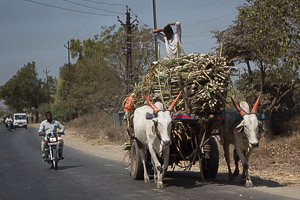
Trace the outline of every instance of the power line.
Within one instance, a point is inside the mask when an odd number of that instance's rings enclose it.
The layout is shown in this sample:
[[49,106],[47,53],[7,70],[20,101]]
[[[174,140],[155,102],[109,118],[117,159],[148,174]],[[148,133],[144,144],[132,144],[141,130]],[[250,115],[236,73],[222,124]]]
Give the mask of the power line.
[[159,19],[164,19],[180,15],[181,14],[189,12],[193,10],[194,10],[208,6],[217,2],[221,1],[223,0],[217,0],[213,1],[209,3],[203,4],[199,6],[193,8],[180,12],[176,13],[176,14],[164,17],[158,18]]
[[237,12],[232,12],[234,13],[230,13],[225,15],[210,19],[203,21],[193,24],[182,27],[185,28],[193,26],[200,24],[209,22],[214,21],[220,19],[224,17],[230,16],[239,13]]
[[198,33],[190,35],[182,36],[183,37],[192,37],[200,35],[206,33],[210,32],[216,29],[220,29],[228,27],[227,25],[225,26],[220,27],[207,31],[205,31]]
[[129,7],[134,14],[138,20],[140,22],[145,26],[147,24],[143,23],[143,22],[139,16],[138,18],[138,15],[134,12],[132,8]]
[[81,0],[83,1],[96,3],[108,5],[119,6],[127,6],[124,4],[120,4],[108,3],[96,1],[90,0]]
[[118,15],[116,15],[103,14],[97,13],[88,12],[77,10],[66,8],[61,7],[52,5],[39,2],[31,0],[23,0],[25,1],[41,5],[50,7],[59,9],[64,10],[75,12],[85,14],[89,14],[101,16],[110,16],[114,17]]
[[183,45],[190,44],[197,42],[208,40],[215,39],[211,37],[207,38],[204,38],[202,39],[189,42],[183,42]]
[[73,4],[81,6],[88,8],[89,8],[102,11],[112,13],[119,14],[123,14],[123,13],[112,11],[98,8],[90,6],[89,6],[82,4],[78,3],[68,0],[61,0],[72,4]]

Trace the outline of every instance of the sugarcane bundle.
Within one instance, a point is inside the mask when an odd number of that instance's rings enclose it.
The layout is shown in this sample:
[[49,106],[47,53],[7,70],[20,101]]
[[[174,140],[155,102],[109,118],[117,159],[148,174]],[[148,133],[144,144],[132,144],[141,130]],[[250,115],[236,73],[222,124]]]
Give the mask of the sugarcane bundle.
[[136,98],[136,106],[143,105],[145,102],[142,94],[146,94],[152,102],[160,101],[167,107],[176,97],[181,90],[182,94],[174,110],[178,113],[192,113],[200,115],[218,113],[223,108],[227,92],[227,88],[229,80],[231,66],[226,66],[225,58],[214,55],[192,53],[194,54],[188,54],[178,58],[160,61],[156,64],[152,65],[148,72],[139,84],[135,86],[134,91]]

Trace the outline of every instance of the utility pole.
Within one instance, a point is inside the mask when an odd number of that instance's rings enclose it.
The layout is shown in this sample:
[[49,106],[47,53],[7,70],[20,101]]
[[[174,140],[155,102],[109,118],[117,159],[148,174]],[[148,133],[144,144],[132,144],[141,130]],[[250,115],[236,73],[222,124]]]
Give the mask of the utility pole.
[[47,100],[48,106],[50,103],[50,99],[49,84],[48,77],[48,73],[50,73],[50,70],[46,70],[48,69],[46,68],[47,69],[42,71],[46,74],[46,80],[47,94]]
[[69,109],[69,118],[71,121],[72,117],[72,110],[71,97],[70,99],[71,93],[71,70],[70,55],[70,43],[68,40],[67,45],[68,46],[64,45],[65,49],[66,47],[68,51],[68,93]]
[[[156,2],[155,0],[151,0],[153,1],[153,15],[154,25],[154,29],[157,29],[157,25],[156,12]],[[154,35],[155,47],[155,52],[156,60],[158,60],[158,46],[157,39]]]
[[133,20],[135,21],[130,22],[131,19],[130,14],[130,10],[127,5],[126,8],[126,22],[125,24],[121,21],[119,17],[118,16],[118,21],[119,21],[121,25],[125,27],[127,32],[126,43],[126,80],[127,90],[127,94],[131,92],[130,91],[129,85],[131,81],[132,71],[132,57],[131,40],[131,31],[133,27],[134,29],[134,23],[137,22],[137,19]]

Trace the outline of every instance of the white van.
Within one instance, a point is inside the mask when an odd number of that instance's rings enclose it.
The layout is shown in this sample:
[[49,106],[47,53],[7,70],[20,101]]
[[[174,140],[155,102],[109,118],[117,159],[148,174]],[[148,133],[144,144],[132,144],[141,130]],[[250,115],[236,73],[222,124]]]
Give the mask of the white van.
[[27,129],[27,117],[26,113],[18,113],[14,114],[13,122],[14,128],[21,127],[25,127],[23,128]]

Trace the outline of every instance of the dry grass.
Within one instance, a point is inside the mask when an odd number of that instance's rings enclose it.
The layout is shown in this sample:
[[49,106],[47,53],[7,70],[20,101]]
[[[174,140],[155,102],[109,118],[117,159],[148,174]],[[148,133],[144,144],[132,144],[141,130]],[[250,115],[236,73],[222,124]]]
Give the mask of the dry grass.
[[88,114],[80,117],[72,121],[67,124],[68,130],[70,132],[86,140],[95,144],[103,145],[108,144],[114,144],[118,145],[122,144],[127,140],[127,136],[122,128],[115,128],[112,116],[107,114],[104,112],[98,112],[100,113]]

